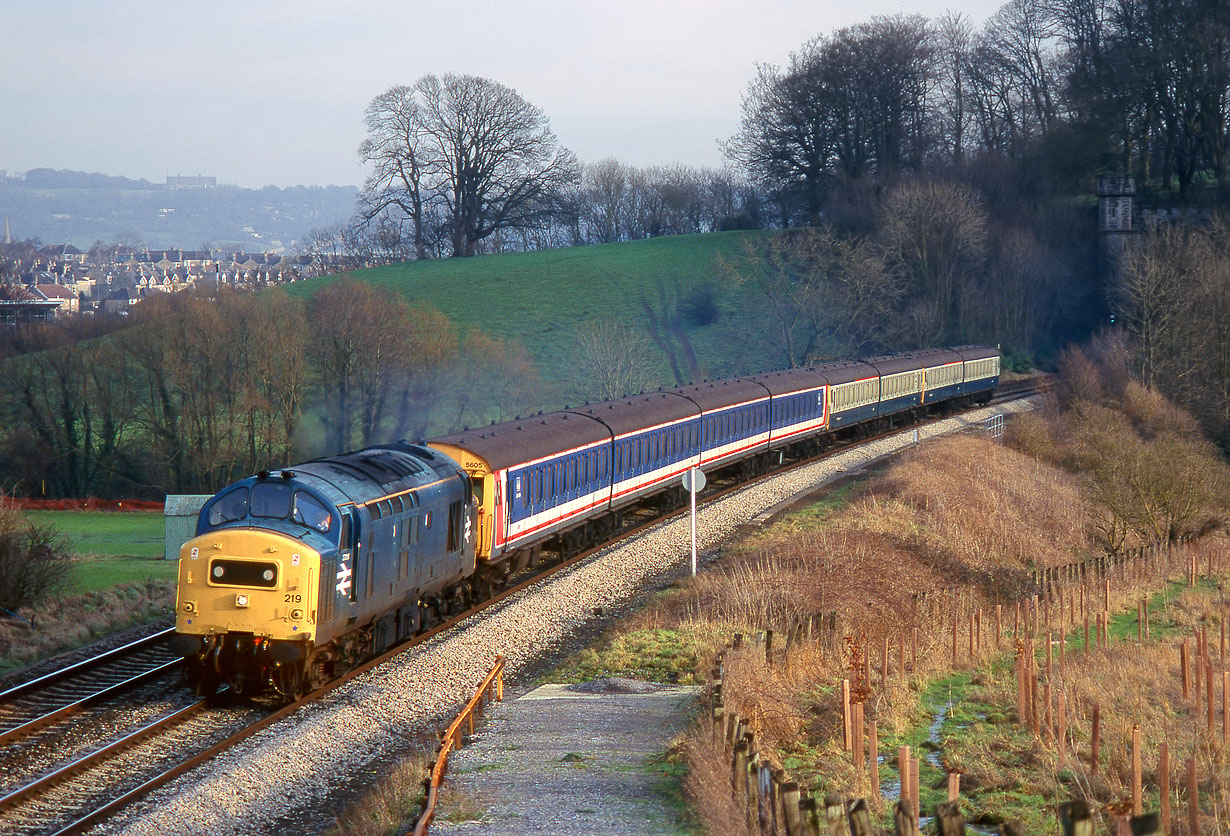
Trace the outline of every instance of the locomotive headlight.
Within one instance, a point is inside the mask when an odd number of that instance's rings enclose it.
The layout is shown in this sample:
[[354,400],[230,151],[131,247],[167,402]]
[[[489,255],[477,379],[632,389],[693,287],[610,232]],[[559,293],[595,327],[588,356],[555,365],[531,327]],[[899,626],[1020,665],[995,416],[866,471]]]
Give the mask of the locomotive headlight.
[[301,609],[292,609],[290,612],[290,618],[295,621],[299,621],[303,620],[304,616],[304,611]]
[[249,603],[249,598],[247,594],[243,593],[237,593],[235,603],[237,607],[248,607]]
[[195,602],[191,601],[185,601],[182,605],[182,610],[186,613],[194,613],[196,610],[196,606]]

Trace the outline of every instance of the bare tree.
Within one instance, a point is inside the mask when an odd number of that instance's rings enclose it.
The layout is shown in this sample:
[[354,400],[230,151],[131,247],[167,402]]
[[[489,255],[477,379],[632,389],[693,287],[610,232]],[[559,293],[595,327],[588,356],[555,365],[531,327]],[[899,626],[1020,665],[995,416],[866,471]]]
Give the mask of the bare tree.
[[363,216],[373,218],[396,207],[411,223],[416,257],[427,257],[431,213],[436,202],[444,209],[453,256],[476,255],[480,243],[499,231],[530,228],[544,224],[557,211],[556,196],[578,180],[577,163],[572,153],[558,145],[545,114],[511,89],[483,77],[451,74],[422,76],[412,87],[397,86],[374,98],[367,111],[368,139],[360,146],[360,156],[375,167],[363,190]]
[[758,240],[747,239],[739,255],[722,261],[719,268],[733,281],[750,290],[773,327],[771,342],[780,352],[785,366],[793,367],[827,357],[876,352],[901,342],[899,307],[905,293],[905,282],[900,273],[887,269],[878,252],[865,238],[839,236],[831,227],[822,226]]
[[753,177],[796,204],[807,223],[819,220],[826,188],[834,177],[852,181],[869,173],[918,166],[928,150],[927,101],[934,77],[934,46],[928,24],[921,16],[880,17],[808,42],[784,70],[763,65],[744,96],[742,129],[726,146],[728,156],[745,167]]
[[956,165],[963,161],[971,117],[969,97],[969,65],[973,48],[973,26],[968,17],[959,13],[948,12],[937,20],[934,28],[937,47],[937,74],[941,99],[937,107],[938,129],[948,157]]
[[360,217],[366,220],[387,215],[391,208],[397,208],[410,223],[415,258],[427,258],[426,233],[430,203],[434,199],[432,178],[440,165],[439,150],[425,122],[425,114],[419,102],[417,88],[398,85],[377,96],[368,106],[365,118],[369,137],[360,145],[359,154],[363,161],[374,165],[362,191]]
[[308,317],[314,337],[307,350],[315,371],[319,395],[318,410],[326,431],[326,448],[333,453],[387,440],[423,428],[416,423],[420,417],[411,407],[415,400],[426,396],[436,375],[456,350],[448,318],[431,308],[411,308],[401,296],[352,279],[343,279],[315,295],[308,305]]
[[643,391],[653,382],[652,370],[654,363],[651,343],[631,325],[607,320],[592,323],[580,329],[577,335],[576,369],[578,380],[577,393],[580,398],[588,400],[610,400]]
[[964,186],[928,180],[907,182],[893,191],[886,200],[880,240],[886,263],[905,280],[910,301],[906,314],[914,329],[913,343],[918,346],[931,346],[964,338],[969,332],[967,319],[978,282],[983,279],[987,248],[987,221],[985,212],[974,193]]

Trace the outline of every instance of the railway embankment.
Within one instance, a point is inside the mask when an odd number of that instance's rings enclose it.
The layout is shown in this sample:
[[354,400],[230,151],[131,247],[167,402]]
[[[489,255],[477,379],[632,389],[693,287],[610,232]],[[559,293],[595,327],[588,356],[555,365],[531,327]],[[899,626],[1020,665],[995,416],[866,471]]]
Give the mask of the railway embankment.
[[[209,767],[182,779],[116,819],[101,832],[148,833],[283,833],[290,827],[318,830],[320,813],[373,782],[372,773],[431,738],[469,697],[497,654],[505,656],[511,697],[526,689],[541,672],[590,642],[595,632],[645,602],[666,583],[678,578],[689,560],[690,534],[686,517],[664,522],[631,542],[609,548],[544,583],[512,596],[480,615],[339,688],[323,700],[220,757]],[[707,552],[728,540],[740,526],[778,503],[891,452],[914,446],[913,432],[908,431],[756,484],[700,509],[700,548]],[[1028,410],[1032,405],[1018,402],[943,421],[919,429],[920,440],[981,424],[992,413]]]
[[[892,829],[900,798],[907,814],[929,816],[953,793],[960,816],[990,829],[1015,820],[1023,833],[1059,833],[1058,805],[1075,799],[1089,808],[1099,830],[1127,827],[1125,815],[1170,811],[1178,833],[1207,831],[1224,822],[1230,718],[1224,646],[1218,641],[1230,617],[1223,581],[1229,555],[1226,461],[1196,433],[1192,420],[1150,391],[1074,356],[1050,409],[1014,422],[1003,444],[942,442],[918,451],[861,487],[844,509],[766,532],[705,577],[705,586],[682,590],[636,629],[719,629],[746,637],[722,656],[719,689],[709,689],[706,716],[690,735],[688,789],[709,834],[743,834],[774,818],[777,796],[751,793],[761,775],[781,789],[796,784],[820,806],[845,819],[848,802],[861,798],[878,827]],[[745,769],[744,795],[731,793],[732,763]],[[777,642],[750,640],[771,630]],[[918,779],[903,780],[917,761]]]

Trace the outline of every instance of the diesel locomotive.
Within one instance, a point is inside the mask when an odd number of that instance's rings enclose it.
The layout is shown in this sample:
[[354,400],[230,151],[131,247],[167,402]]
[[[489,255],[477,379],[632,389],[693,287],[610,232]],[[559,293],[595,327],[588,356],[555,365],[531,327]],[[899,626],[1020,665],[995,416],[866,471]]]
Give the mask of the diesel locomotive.
[[646,504],[671,505],[683,500],[677,477],[686,470],[757,472],[788,458],[809,456],[845,438],[854,438],[962,405],[989,401],[1001,374],[998,350],[982,346],[964,346],[817,365],[680,387],[444,435],[419,444],[396,442],[258,474],[222,489],[203,506],[194,538],[181,547],[175,641],[198,693],[212,693],[223,683],[238,693],[293,698],[494,591],[545,550],[567,553],[601,540],[618,528],[625,513]]

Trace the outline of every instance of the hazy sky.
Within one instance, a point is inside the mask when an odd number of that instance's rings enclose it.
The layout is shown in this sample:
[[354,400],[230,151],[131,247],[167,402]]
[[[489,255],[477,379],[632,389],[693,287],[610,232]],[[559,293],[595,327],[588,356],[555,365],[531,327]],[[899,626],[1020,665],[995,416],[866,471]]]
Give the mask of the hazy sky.
[[210,175],[241,186],[360,185],[364,173],[355,151],[364,137],[363,112],[371,98],[394,84],[410,84],[423,74],[470,73],[499,80],[545,111],[560,141],[586,162],[612,157],[634,164],[720,165],[719,142],[737,131],[742,93],[759,63],[782,64],[805,40],[878,14],[962,12],[980,25],[1003,0],[760,0],[607,0],[521,0],[510,2],[463,0],[294,0],[212,0],[192,4],[178,0],[20,0],[5,6],[3,47],[0,51],[0,168],[11,173],[39,167],[93,171],[161,182],[167,174]]

